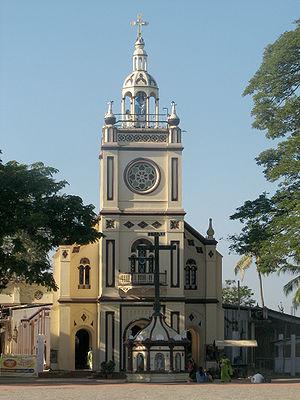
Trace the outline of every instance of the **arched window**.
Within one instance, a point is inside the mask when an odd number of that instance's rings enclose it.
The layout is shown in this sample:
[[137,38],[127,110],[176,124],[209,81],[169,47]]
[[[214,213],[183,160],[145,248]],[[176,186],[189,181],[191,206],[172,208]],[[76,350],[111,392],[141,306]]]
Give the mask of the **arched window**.
[[154,258],[153,254],[150,254],[149,257],[149,273],[154,273]]
[[175,370],[176,372],[180,372],[181,370],[181,357],[180,353],[176,353],[175,358]]
[[139,239],[134,242],[131,248],[130,267],[130,272],[134,273],[146,274],[151,273],[151,275],[154,271],[154,257],[151,251],[146,248],[152,245],[152,244],[149,240],[145,239]]
[[124,97],[124,102],[125,114],[126,114],[130,116],[132,112],[131,107],[131,96],[128,95],[130,94],[126,94],[125,99]]
[[135,96],[135,100],[134,107],[136,118],[135,117],[136,123],[136,127],[140,127],[144,128],[145,127],[146,115],[146,101],[147,95],[143,92],[138,92]]
[[90,266],[88,265],[86,266],[85,267],[85,283],[86,285],[90,285]]
[[161,353],[157,353],[155,356],[154,365],[155,363],[155,370],[158,371],[165,371],[165,358],[163,354]]
[[82,265],[80,265],[79,268],[79,285],[83,285],[84,283],[84,268],[86,268]]
[[156,121],[156,99],[154,95],[150,95],[149,102],[149,118],[150,126],[154,126],[154,125]]
[[80,260],[80,264],[78,268],[79,272],[79,281],[78,288],[81,289],[90,289],[90,263],[89,259],[85,258],[83,258]]
[[137,371],[144,371],[144,357],[142,353],[138,353],[137,358]]
[[195,260],[191,259],[190,259],[188,260],[187,260],[185,268],[185,289],[189,289],[187,290],[193,289],[197,289],[197,266]]
[[138,62],[138,69],[142,69],[142,57],[139,57]]

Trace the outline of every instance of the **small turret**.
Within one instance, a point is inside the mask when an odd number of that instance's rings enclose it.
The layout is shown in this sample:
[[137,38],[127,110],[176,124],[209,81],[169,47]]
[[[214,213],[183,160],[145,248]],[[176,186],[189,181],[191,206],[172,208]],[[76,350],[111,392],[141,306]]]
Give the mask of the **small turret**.
[[108,110],[104,117],[104,120],[106,125],[114,125],[116,122],[116,118],[114,114],[113,115],[112,107],[113,101],[109,101],[108,104]]
[[147,71],[147,54],[144,48],[145,44],[144,40],[141,35],[137,37],[135,44],[135,49],[133,55],[133,71]]
[[176,112],[176,105],[174,101],[172,101],[171,104],[171,113],[168,117],[167,121],[170,126],[178,126],[180,122],[180,118],[178,116]]
[[207,239],[213,240],[214,238],[215,231],[214,230],[212,226],[212,218],[209,218],[209,226],[207,232]]

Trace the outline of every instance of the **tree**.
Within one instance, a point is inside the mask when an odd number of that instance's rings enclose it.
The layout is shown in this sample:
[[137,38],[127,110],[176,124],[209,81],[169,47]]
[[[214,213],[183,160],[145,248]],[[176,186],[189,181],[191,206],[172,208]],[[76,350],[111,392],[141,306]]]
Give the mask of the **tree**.
[[234,220],[239,220],[243,225],[241,234],[229,236],[231,241],[230,250],[242,256],[235,268],[235,274],[240,273],[242,277],[247,269],[253,264],[255,265],[259,280],[261,303],[263,308],[265,304],[264,299],[262,280],[262,275],[267,274],[273,271],[270,266],[266,267],[264,264],[263,251],[265,244],[269,242],[270,238],[270,234],[267,228],[274,212],[272,200],[268,199],[266,192],[253,201],[246,201],[243,206],[239,207],[236,212],[236,213],[229,217]]
[[[296,29],[282,34],[274,43],[268,46],[265,50],[261,66],[250,81],[243,94],[252,96],[254,105],[252,111],[254,118],[253,127],[265,132],[267,138],[276,140],[276,146],[264,151],[256,158],[257,163],[262,166],[266,179],[277,184],[277,188],[273,196],[269,196],[265,193],[255,200],[245,202],[231,218],[246,222],[246,231],[232,237],[234,243],[232,249],[239,249],[250,243],[256,248],[256,253],[251,252],[237,253],[254,255],[259,262],[258,271],[265,274],[275,271],[299,273],[300,255],[300,114],[300,59],[299,55],[300,43],[300,19],[296,24]],[[262,229],[263,237],[259,235],[256,241],[255,236],[256,226],[252,224],[253,212],[256,211],[255,220],[259,220],[259,229]],[[287,292],[298,286],[300,280],[295,279],[292,284],[285,287]]]
[[259,257],[254,255],[255,254],[248,253],[243,255],[241,259],[237,262],[235,269],[235,274],[236,276],[239,272],[241,276],[242,281],[246,270],[253,264],[255,264],[257,273],[258,275],[260,291],[261,305],[263,307],[265,306],[263,288],[262,278],[262,274],[259,267]]
[[101,235],[95,227],[96,221],[96,216],[93,205],[84,205],[81,198],[77,196],[62,194],[61,190],[67,185],[67,181],[56,181],[53,177],[58,171],[39,162],[31,165],[20,164],[14,161],[3,164],[0,159],[0,185],[1,189],[0,204],[0,288],[5,288],[10,281],[23,281],[30,284],[34,283],[43,285],[56,290],[56,285],[51,270],[49,255],[50,251],[62,244],[86,244],[97,240]]
[[298,307],[300,303],[300,266],[299,268],[298,266],[294,268],[296,269],[289,271],[295,274],[298,274],[295,278],[291,279],[284,287],[284,293],[287,295],[295,291],[293,301],[295,308],[299,308]]
[[254,294],[252,290],[247,286],[240,286],[239,290],[235,280],[225,280],[225,285],[222,290],[222,293],[223,303],[235,305],[241,304],[239,305],[244,306],[250,306],[250,307],[254,306],[256,302],[254,298],[253,299]]

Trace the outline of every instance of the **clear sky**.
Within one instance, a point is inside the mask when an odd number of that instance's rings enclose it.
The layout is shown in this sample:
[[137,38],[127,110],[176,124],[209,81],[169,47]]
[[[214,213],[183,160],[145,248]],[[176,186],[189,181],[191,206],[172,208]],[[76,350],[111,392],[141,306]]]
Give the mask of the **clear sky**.
[[[187,131],[184,135],[184,204],[188,221],[202,233],[206,233],[209,216],[213,218],[220,251],[224,256],[223,279],[233,279],[236,257],[228,254],[228,235],[239,231],[239,225],[228,218],[246,199],[253,199],[264,190],[271,191],[273,187],[266,182],[254,159],[257,154],[272,144],[267,142],[262,132],[251,129],[251,98],[241,97],[244,88],[261,63],[263,50],[266,45],[275,41],[283,31],[294,29],[293,21],[300,17],[300,0],[189,0],[109,0],[0,0],[0,144],[4,161],[13,159],[27,163],[42,161],[61,170],[58,177],[66,179],[70,184],[68,192],[80,195],[86,202],[94,204],[99,212],[99,188],[98,159],[101,130],[107,100],[114,100],[116,113],[119,108],[121,87],[125,77],[131,70],[131,57],[136,34],[136,29],[129,26],[139,12],[150,25],[143,30],[149,59],[149,71],[159,83],[161,107],[168,106],[173,99],[177,102],[182,128]],[[279,277],[275,276],[265,280],[265,292],[266,304],[276,309],[281,300],[286,312],[290,312],[291,300],[284,297],[282,287],[290,276]],[[256,273],[253,268],[246,275],[244,282],[255,290],[258,298]]]

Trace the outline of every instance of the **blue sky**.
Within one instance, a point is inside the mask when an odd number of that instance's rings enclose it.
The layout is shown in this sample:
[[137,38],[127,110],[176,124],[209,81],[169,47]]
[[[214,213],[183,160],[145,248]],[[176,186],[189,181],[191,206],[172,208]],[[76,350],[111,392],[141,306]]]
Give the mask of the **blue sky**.
[[[299,18],[300,4],[299,0],[226,0],[163,1],[129,0],[125,1],[75,0],[0,0],[0,135],[4,161],[12,159],[27,163],[40,160],[61,170],[58,176],[71,183],[67,191],[80,195],[85,202],[93,203],[99,211],[99,191],[98,158],[101,129],[107,100],[115,100],[115,111],[119,109],[121,88],[124,78],[131,70],[131,56],[136,33],[129,23],[140,11],[150,25],[143,30],[149,59],[149,70],[159,83],[161,107],[168,106],[172,100],[176,101],[182,129],[187,131],[184,135],[184,204],[188,221],[202,233],[206,232],[209,217],[213,217],[216,236],[219,240],[219,249],[224,256],[223,279],[233,279],[236,257],[228,254],[228,235],[238,231],[239,225],[229,220],[229,216],[247,199],[253,199],[264,190],[271,191],[273,187],[266,182],[254,159],[262,150],[272,145],[262,133],[251,128],[251,98],[243,98],[241,94],[247,83],[260,65],[264,47],[278,38],[284,31],[294,29],[293,21]],[[266,304],[276,309],[280,301],[285,305],[285,311],[290,312],[291,301],[283,296],[282,286],[290,278],[273,276],[265,280]],[[257,291],[257,278],[254,270],[247,272],[244,282]]]

